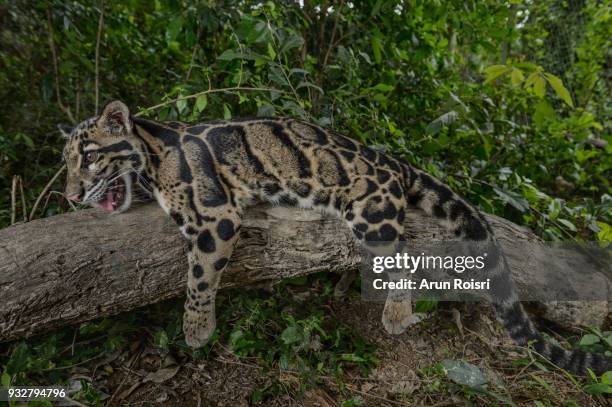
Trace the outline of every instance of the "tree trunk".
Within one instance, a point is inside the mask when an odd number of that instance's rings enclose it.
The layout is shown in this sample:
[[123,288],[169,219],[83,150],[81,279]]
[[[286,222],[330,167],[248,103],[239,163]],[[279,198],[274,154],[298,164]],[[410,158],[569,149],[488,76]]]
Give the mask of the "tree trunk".
[[[173,297],[184,295],[186,275],[186,246],[176,227],[155,203],[149,203],[112,217],[94,208],[19,224],[0,230],[0,342],[41,333],[64,326],[118,313]],[[222,281],[221,287],[231,287],[274,283],[286,277],[297,276],[320,271],[344,272],[357,269],[360,261],[359,252],[348,228],[339,220],[322,216],[315,212],[281,207],[259,206],[246,212],[238,245]],[[498,238],[511,246],[505,252],[518,284],[528,284],[530,266],[525,263],[524,246],[513,251],[511,243],[529,241],[538,246],[539,239],[528,231],[504,219],[487,215]],[[566,326],[582,323],[599,325],[608,313],[606,301],[598,305],[575,303],[562,316],[554,315],[560,307],[543,307],[547,316]],[[416,210],[406,219],[407,239],[442,238],[446,233],[442,227]],[[545,262],[545,258],[536,258],[536,262]]]

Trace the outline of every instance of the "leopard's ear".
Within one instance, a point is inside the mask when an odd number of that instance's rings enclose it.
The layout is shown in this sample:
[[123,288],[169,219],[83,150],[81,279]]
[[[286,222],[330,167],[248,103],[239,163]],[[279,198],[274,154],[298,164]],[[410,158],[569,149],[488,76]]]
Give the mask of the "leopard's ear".
[[98,120],[98,128],[102,129],[110,134],[118,136],[127,135],[131,133],[132,127],[132,121],[128,107],[122,102],[117,100],[109,103],[105,106]]
[[70,139],[70,135],[72,130],[69,126],[61,124],[58,124],[57,127],[60,132],[61,136],[66,140],[68,140]]

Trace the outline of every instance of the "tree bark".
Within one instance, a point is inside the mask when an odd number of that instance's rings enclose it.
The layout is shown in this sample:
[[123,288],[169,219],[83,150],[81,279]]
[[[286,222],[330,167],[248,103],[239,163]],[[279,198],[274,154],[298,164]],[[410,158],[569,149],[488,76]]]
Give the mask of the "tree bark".
[[[64,326],[118,313],[173,297],[184,295],[186,275],[186,245],[177,228],[154,202],[134,208],[123,214],[110,216],[94,208],[14,225],[0,231],[0,342],[41,333]],[[323,216],[315,212],[281,207],[259,206],[247,211],[241,231],[241,237],[221,284],[222,288],[273,283],[287,277],[303,275],[320,271],[345,272],[357,269],[360,261],[359,250],[348,229],[340,220]],[[529,231],[499,217],[486,215],[498,238],[508,245],[504,250],[518,284],[529,284],[529,272],[534,263],[545,264],[545,256],[535,254],[530,265],[525,262],[524,246],[511,249],[516,242],[532,242],[537,246],[540,240]],[[608,313],[607,302],[565,305],[570,310],[560,316],[555,314],[560,307],[544,307],[544,315],[566,326],[581,324],[600,325]],[[406,219],[407,238],[423,240],[447,236],[444,228],[415,209]]]

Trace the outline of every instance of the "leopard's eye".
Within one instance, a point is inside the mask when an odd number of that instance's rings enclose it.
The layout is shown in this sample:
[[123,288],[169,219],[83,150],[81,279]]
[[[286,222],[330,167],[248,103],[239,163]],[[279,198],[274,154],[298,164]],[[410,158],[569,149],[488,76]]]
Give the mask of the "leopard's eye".
[[85,154],[84,161],[85,164],[90,164],[96,161],[98,157],[98,153],[96,152],[89,152]]

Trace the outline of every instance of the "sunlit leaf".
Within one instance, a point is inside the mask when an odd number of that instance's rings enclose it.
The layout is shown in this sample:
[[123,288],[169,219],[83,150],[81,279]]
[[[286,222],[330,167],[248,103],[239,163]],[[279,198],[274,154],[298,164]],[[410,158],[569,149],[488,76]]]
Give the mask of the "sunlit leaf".
[[515,68],[512,70],[511,77],[511,82],[513,86],[515,88],[520,86],[524,79],[524,75],[522,70]]
[[208,102],[207,96],[208,95],[204,94],[197,97],[195,105],[197,111],[199,112],[203,111],[206,107]]
[[545,93],[545,89],[546,83],[543,77],[539,74],[537,74],[534,79],[533,86],[533,90],[536,96],[540,97],[540,98],[544,97]]
[[484,69],[484,70],[486,77],[485,84],[487,84],[493,81],[510,70],[510,69],[512,69],[505,65],[493,65]]
[[573,107],[573,102],[571,96],[569,92],[563,84],[561,79],[554,75],[549,73],[544,73],[549,83],[558,96],[569,106]]

